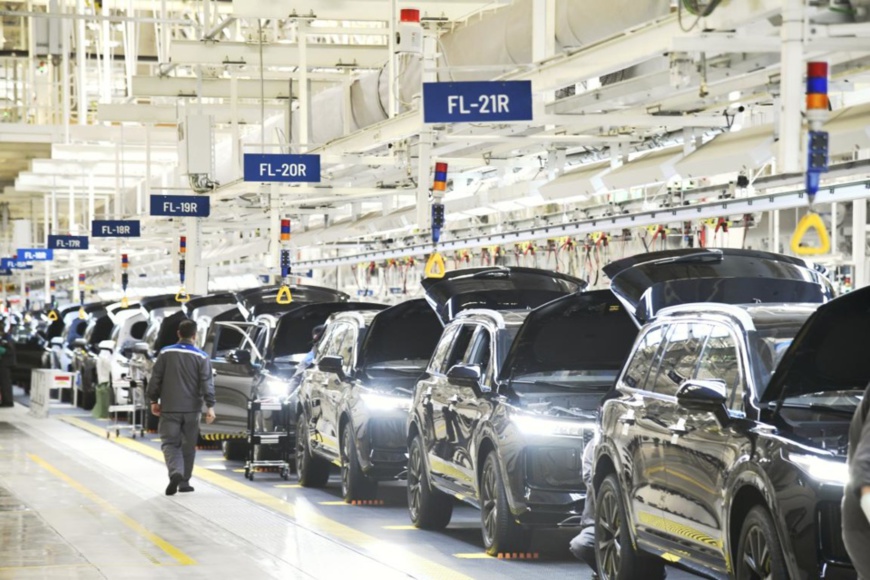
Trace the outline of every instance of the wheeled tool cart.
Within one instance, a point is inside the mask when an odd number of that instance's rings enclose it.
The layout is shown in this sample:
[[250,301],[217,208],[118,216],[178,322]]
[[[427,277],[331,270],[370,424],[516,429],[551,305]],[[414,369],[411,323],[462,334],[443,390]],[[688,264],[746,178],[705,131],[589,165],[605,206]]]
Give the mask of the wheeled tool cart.
[[[289,403],[271,399],[254,399],[248,401],[247,439],[248,443],[248,456],[245,466],[245,477],[253,481],[256,468],[277,468],[280,475],[285,480],[289,479],[290,469],[290,463],[293,453],[290,439],[289,426],[285,423],[280,430],[267,431],[261,430],[258,419],[262,411],[270,411],[281,414],[284,418],[289,416]],[[257,460],[257,448],[263,446],[270,446],[278,449],[278,459],[272,460]]]
[[[125,380],[113,380],[110,385],[114,393],[115,404],[109,406],[108,411],[112,418],[112,423],[107,428],[106,435],[109,439],[113,430],[118,438],[122,430],[131,430],[131,438],[135,439],[138,431],[139,437],[144,437],[145,426],[144,421],[147,408],[144,387],[141,383],[135,383]],[[118,422],[119,414],[127,414],[129,423],[122,424]]]

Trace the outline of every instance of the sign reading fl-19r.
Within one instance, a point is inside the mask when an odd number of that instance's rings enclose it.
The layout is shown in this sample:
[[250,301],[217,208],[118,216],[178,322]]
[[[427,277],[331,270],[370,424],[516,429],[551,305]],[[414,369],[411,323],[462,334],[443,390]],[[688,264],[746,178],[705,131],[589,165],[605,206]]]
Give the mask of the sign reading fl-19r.
[[150,204],[150,215],[155,216],[186,217],[208,217],[210,213],[210,198],[207,196],[179,196],[151,195]]
[[531,81],[492,81],[490,82],[458,82],[424,83],[423,88],[424,114],[424,122],[429,123],[494,122],[515,121],[528,121],[533,119]]
[[244,182],[277,182],[300,183],[319,183],[321,179],[321,160],[319,155],[253,154],[244,154]]

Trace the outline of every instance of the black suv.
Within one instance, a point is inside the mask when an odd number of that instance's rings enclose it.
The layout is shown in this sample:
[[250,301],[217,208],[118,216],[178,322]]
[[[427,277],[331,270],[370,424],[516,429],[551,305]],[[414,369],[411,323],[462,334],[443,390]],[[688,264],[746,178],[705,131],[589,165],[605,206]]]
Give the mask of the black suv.
[[337,314],[331,317],[318,348],[317,365],[305,371],[298,398],[297,463],[300,484],[307,487],[320,487],[327,483],[331,462],[338,462],[341,467],[342,495],[346,501],[373,499],[377,493],[378,481],[392,479],[406,470],[407,461],[406,436],[407,415],[414,385],[424,371],[444,327],[425,300],[418,299],[400,304],[379,312],[368,311]]
[[[596,448],[593,482],[597,499],[596,540],[600,576],[607,580],[653,577],[667,558],[715,577],[791,579],[856,578],[841,538],[840,504],[848,475],[846,463],[849,423],[870,378],[870,363],[863,338],[870,326],[870,288],[863,288],[824,304],[752,304],[748,305],[694,304],[663,309],[642,331],[611,398],[603,406],[600,417],[601,439]],[[768,290],[778,282],[767,280]],[[744,285],[761,281],[743,279]]]

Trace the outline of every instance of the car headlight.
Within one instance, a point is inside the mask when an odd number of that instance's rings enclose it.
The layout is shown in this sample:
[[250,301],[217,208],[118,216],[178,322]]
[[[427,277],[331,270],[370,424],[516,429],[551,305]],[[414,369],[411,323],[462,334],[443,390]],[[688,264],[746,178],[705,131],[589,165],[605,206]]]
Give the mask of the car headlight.
[[263,381],[260,391],[262,395],[270,397],[282,397],[288,395],[288,382],[273,378],[268,378]]
[[569,421],[524,415],[515,415],[511,417],[513,422],[521,432],[527,435],[548,436],[573,437],[583,437],[586,431],[594,431],[597,427],[596,423],[588,421]]
[[820,482],[833,485],[845,486],[849,478],[849,470],[846,462],[823,458],[815,455],[789,453],[789,459],[814,479]]
[[371,410],[377,410],[382,411],[395,410],[410,411],[411,399],[407,397],[401,397],[371,392],[366,393],[361,393],[360,397],[367,407]]

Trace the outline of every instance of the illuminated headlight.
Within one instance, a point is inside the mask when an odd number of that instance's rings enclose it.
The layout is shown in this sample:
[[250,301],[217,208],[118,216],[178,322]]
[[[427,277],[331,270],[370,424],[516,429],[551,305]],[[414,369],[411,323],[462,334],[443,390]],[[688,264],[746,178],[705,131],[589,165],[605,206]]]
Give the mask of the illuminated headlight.
[[813,455],[808,455],[791,453],[788,458],[803,470],[811,477],[820,482],[833,485],[844,486],[848,482],[849,476],[849,470],[846,462],[823,458]]
[[597,427],[594,422],[584,421],[569,421],[552,419],[523,415],[513,415],[512,420],[522,433],[527,435],[546,436],[575,437],[583,437],[586,431],[594,431]]
[[288,395],[288,384],[282,380],[271,378],[263,380],[261,391],[261,395],[271,397],[280,397]]
[[411,399],[406,397],[400,397],[369,392],[360,394],[362,400],[370,410],[386,411],[395,410],[410,411]]

